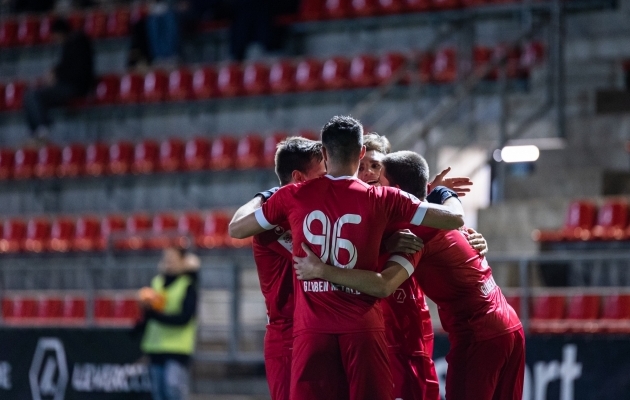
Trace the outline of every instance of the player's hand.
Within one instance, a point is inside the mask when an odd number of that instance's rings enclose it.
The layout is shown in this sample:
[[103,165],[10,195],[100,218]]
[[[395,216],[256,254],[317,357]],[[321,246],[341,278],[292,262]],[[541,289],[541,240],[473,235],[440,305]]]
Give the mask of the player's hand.
[[304,243],[301,244],[303,250],[306,252],[306,257],[301,257],[293,256],[294,263],[294,267],[296,271],[297,278],[300,280],[309,280],[316,279],[320,278],[323,270],[323,264],[319,257],[312,252],[308,246]]
[[452,167],[448,167],[435,177],[431,183],[429,184],[432,189],[438,186],[444,186],[456,192],[459,197],[465,196],[470,190],[469,186],[473,186],[473,182],[467,177],[446,178],[446,176],[450,171]]
[[385,248],[387,252],[392,253],[396,252],[401,253],[413,254],[422,249],[423,247],[423,241],[414,234],[409,229],[405,229],[394,232],[385,242]]
[[488,251],[488,247],[487,242],[481,233],[476,232],[473,228],[468,228],[466,232],[467,232],[467,239],[472,248],[478,251],[481,256],[485,256]]

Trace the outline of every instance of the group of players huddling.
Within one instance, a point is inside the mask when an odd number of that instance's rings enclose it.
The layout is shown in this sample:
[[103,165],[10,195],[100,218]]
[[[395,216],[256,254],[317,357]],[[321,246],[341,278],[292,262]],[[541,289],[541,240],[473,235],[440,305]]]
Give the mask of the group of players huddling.
[[424,293],[437,304],[442,325],[450,340],[446,386],[446,400],[521,400],[523,386],[525,341],[521,323],[496,284],[485,258],[485,240],[476,232],[463,228],[463,209],[456,193],[465,194],[466,179],[445,179],[446,170],[433,181],[427,195],[429,173],[426,161],[418,154],[408,151],[389,153],[389,143],[384,136],[364,134],[362,125],[352,117],[335,116],[322,129],[320,142],[293,136],[278,145],[275,162],[281,187],[260,193],[237,211],[230,224],[230,235],[237,238],[253,237],[253,251],[269,318],[264,346],[265,363],[272,400],[440,400],[437,375],[431,358],[433,349],[433,331]]

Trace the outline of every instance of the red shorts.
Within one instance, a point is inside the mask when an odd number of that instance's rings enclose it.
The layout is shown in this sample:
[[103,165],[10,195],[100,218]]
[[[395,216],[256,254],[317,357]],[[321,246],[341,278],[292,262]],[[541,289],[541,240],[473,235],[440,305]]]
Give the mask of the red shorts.
[[294,337],[291,388],[291,400],[349,400],[384,400],[393,399],[393,386],[389,366],[386,341],[384,332],[360,332],[345,334],[329,334],[305,333]]
[[289,400],[291,362],[292,344],[292,323],[288,324],[268,324],[264,342],[264,353],[266,374],[272,400]]
[[398,352],[389,352],[391,370],[394,384],[394,398],[397,400],[440,400],[439,387],[439,382],[433,361],[428,355],[410,355]]
[[452,346],[446,358],[448,365],[446,384],[446,395],[448,400],[521,400],[523,391],[525,360],[525,340],[523,328],[491,339],[478,342],[458,343]]

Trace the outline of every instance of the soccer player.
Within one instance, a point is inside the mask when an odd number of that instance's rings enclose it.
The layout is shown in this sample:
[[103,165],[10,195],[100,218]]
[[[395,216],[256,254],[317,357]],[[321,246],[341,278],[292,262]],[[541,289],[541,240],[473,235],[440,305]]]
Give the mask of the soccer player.
[[[525,346],[523,330],[520,321],[492,277],[492,272],[486,260],[470,247],[463,231],[443,231],[418,227],[410,227],[413,233],[423,239],[424,248],[413,256],[417,267],[414,274],[427,296],[437,303],[443,328],[448,332],[451,348],[446,358],[449,365],[447,376],[446,391],[448,400],[521,400],[523,386]],[[324,263],[306,248],[306,258],[294,257],[298,279],[323,279],[380,297],[387,297],[404,280],[399,266],[391,265],[380,274],[364,271],[340,270]],[[426,196],[426,185],[417,178],[428,179],[428,168],[424,159],[412,152],[396,152],[384,158],[380,184],[403,188],[422,199]],[[437,188],[431,195],[440,196],[445,204],[458,202],[453,192],[443,188]]]
[[[378,252],[383,232],[390,224],[403,223],[446,229],[454,229],[462,225],[462,216],[445,207],[420,202],[401,191],[391,188],[371,187],[356,179],[359,162],[365,151],[362,142],[363,131],[360,123],[349,117],[334,117],[322,129],[323,153],[329,175],[300,184],[286,186],[278,191],[257,211],[230,222],[230,234],[241,239],[273,228],[288,219],[294,240],[293,255],[302,257],[305,253],[298,243],[315,249],[323,261],[334,263],[338,268],[353,268],[362,272],[379,271]],[[336,387],[347,383],[351,400],[377,400],[392,399],[392,382],[389,369],[382,313],[376,298],[323,280],[317,280],[296,286],[295,297],[293,357],[290,396],[292,400],[313,399],[327,399],[331,390],[337,391]],[[385,265],[402,267],[395,260]],[[344,375],[337,374],[339,365],[343,368]]]

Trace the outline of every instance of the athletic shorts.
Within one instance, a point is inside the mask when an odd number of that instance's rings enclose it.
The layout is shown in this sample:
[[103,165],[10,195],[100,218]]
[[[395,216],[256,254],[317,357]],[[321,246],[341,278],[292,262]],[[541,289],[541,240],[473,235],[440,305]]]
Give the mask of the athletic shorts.
[[389,365],[385,332],[357,332],[359,333],[339,334],[304,333],[294,337],[291,387],[291,400],[336,400],[382,400],[393,399],[393,385]]
[[292,323],[288,324],[268,324],[264,342],[264,353],[266,374],[272,400],[289,400],[290,379],[292,346]]
[[428,355],[410,355],[398,352],[389,352],[391,371],[394,384],[394,398],[397,400],[440,400],[439,387],[439,382],[433,361]]
[[523,391],[525,360],[525,340],[523,328],[491,339],[477,342],[457,342],[451,348],[446,358],[448,365],[446,384],[446,400],[521,400]]

